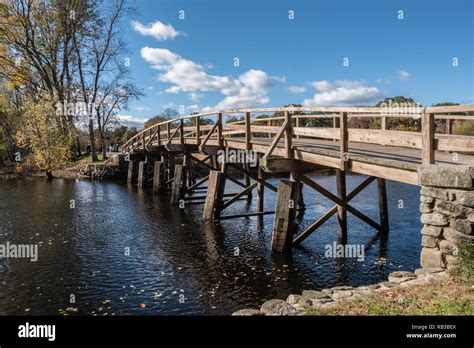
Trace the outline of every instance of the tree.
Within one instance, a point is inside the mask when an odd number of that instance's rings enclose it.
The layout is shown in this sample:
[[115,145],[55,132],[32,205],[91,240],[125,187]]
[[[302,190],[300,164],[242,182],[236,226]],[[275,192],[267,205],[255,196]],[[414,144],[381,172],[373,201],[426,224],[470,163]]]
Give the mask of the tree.
[[[408,98],[401,96],[394,97],[390,97],[376,103],[375,107],[390,107],[394,109],[400,108],[404,113],[405,111],[409,117],[411,112],[421,105],[415,102],[412,97]],[[388,125],[389,129],[393,130],[406,131],[421,131],[421,120],[418,118],[408,117],[404,117],[396,118],[390,117],[388,120]],[[381,128],[381,122],[380,118],[371,118],[370,123],[370,128]]]
[[34,165],[45,170],[48,179],[52,179],[54,170],[62,168],[70,161],[71,155],[71,145],[72,138],[70,133],[64,133],[62,126],[53,115],[55,114],[55,110],[51,103],[29,99],[24,104],[22,124],[20,129],[16,135],[19,145],[31,149],[32,160]]
[[145,122],[144,127],[148,128],[156,124],[170,120],[175,118],[179,116],[179,113],[174,109],[170,108],[166,108],[161,114],[154,116]]

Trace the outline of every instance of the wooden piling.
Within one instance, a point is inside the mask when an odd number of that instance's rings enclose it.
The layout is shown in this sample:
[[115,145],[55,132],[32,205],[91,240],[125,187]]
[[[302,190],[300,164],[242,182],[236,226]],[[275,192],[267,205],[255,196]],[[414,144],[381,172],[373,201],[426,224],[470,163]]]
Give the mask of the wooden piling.
[[162,191],[164,182],[164,163],[161,161],[155,161],[154,164],[153,186],[153,193],[159,193]]
[[174,180],[172,184],[171,204],[178,204],[182,196],[183,190],[182,191],[183,185],[183,179],[185,172],[183,165],[177,164],[176,163],[174,170]]
[[210,171],[208,185],[208,189],[203,212],[203,221],[209,221],[220,218],[220,212],[222,204],[223,194],[225,187],[225,179],[224,174],[220,171]]
[[[347,244],[347,213],[346,209],[339,205],[338,205],[337,209],[338,225],[338,239],[340,244]],[[337,169],[336,172],[337,194],[339,198],[345,202],[346,200],[346,175],[344,171]]]
[[145,182],[145,169],[146,163],[145,161],[141,161],[139,162],[138,173],[138,187],[141,188],[143,187],[143,183]]
[[296,181],[280,180],[278,187],[274,223],[272,233],[272,251],[283,252],[291,247],[295,225],[294,221],[296,209]]
[[381,232],[386,234],[389,230],[388,204],[387,198],[386,183],[385,179],[381,178],[377,178],[378,195],[379,211],[380,218]]
[[133,179],[134,169],[134,161],[130,159],[129,162],[128,166],[127,183],[130,184],[132,183],[134,178]]
[[258,182],[257,189],[257,212],[263,212],[264,210],[264,184],[262,183],[265,180],[265,174],[262,168],[259,165],[258,172],[258,177],[262,182]]

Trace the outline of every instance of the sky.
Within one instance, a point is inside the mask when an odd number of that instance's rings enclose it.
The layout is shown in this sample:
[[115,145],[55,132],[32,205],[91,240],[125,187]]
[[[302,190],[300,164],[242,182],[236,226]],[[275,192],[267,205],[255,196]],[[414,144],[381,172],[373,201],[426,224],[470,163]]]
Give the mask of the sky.
[[182,114],[229,108],[258,107],[277,107],[292,103],[313,106],[332,106],[371,105],[387,97],[401,95],[412,98],[423,105],[447,101],[469,104],[474,103],[474,2],[470,0],[272,0],[185,0],[131,0],[130,4],[136,9],[135,16],[124,20],[122,33],[128,46],[127,58],[136,84],[143,89],[144,96],[130,105],[128,110],[121,110],[119,117],[124,124],[139,125],[170,106]]

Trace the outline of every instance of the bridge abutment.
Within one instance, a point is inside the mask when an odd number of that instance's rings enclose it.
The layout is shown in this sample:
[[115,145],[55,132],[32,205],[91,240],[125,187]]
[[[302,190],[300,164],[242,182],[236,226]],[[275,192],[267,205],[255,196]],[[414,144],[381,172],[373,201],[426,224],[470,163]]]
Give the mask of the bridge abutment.
[[449,269],[457,265],[457,249],[461,243],[474,243],[474,193],[473,189],[474,167],[458,165],[423,165],[418,168],[418,178],[421,189],[420,201],[421,221],[424,225],[422,229],[422,247],[420,263],[423,268],[438,268]]

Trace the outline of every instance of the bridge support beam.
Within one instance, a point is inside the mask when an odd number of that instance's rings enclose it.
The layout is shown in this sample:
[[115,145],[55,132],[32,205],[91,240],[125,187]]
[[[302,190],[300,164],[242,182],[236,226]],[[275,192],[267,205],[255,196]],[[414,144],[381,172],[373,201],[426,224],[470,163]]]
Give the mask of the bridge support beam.
[[203,220],[206,221],[218,220],[220,218],[220,214],[222,207],[223,196],[225,188],[225,174],[220,171],[210,171],[208,185],[208,189],[203,212]]
[[381,178],[377,178],[378,196],[380,221],[381,229],[380,233],[387,234],[389,230],[388,204],[387,198],[386,183],[385,179]]
[[258,177],[259,181],[257,187],[257,212],[263,212],[264,210],[264,188],[265,174],[261,166],[259,166],[258,171]]
[[165,174],[164,169],[164,163],[161,161],[155,161],[154,163],[153,184],[153,193],[159,193],[163,190],[164,186],[164,178]]
[[277,191],[277,197],[274,222],[272,233],[272,251],[283,252],[290,248],[295,228],[295,222],[294,222],[296,210],[296,199],[297,185],[296,181],[280,180]]
[[[347,244],[347,212],[345,208],[338,204],[337,210],[338,226],[338,242],[341,244]],[[338,198],[345,202],[346,200],[346,173],[340,169],[336,170],[336,174],[337,192]]]
[[138,173],[138,187],[141,188],[143,187],[144,182],[146,182],[146,163],[145,161],[141,161],[139,162]]
[[128,167],[127,182],[128,184],[132,184],[134,179],[135,169],[135,161],[134,161],[131,159],[129,159]]
[[178,164],[176,164],[174,168],[174,179],[172,185],[171,204],[179,204],[180,199],[182,199],[184,192],[184,185],[185,185],[184,181],[186,168],[182,165]]

